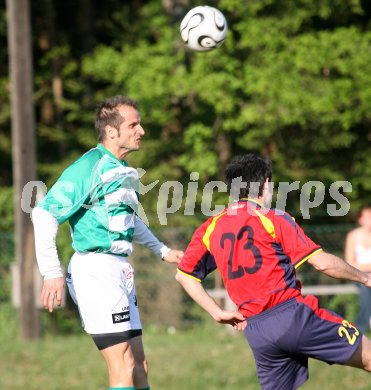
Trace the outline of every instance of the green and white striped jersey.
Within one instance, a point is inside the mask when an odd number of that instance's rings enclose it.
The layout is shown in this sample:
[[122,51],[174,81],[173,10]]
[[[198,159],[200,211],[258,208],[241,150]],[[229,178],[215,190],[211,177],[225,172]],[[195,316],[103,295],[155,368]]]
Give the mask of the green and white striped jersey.
[[136,212],[138,207],[139,180],[137,171],[118,159],[99,143],[96,148],[91,149],[65,170],[57,181],[48,192],[43,200],[36,206],[49,212],[60,224],[68,220],[72,229],[73,248],[78,252],[99,252],[127,256],[131,254]]

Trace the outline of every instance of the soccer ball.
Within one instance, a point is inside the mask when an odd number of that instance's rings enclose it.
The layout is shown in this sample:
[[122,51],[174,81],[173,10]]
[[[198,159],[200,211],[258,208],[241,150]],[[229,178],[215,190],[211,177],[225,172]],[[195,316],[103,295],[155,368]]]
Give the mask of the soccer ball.
[[182,20],[180,27],[181,36],[186,45],[190,48],[197,51],[209,51],[218,47],[221,46],[225,39],[228,29],[227,22],[223,14],[216,8],[208,6],[197,6],[189,11]]

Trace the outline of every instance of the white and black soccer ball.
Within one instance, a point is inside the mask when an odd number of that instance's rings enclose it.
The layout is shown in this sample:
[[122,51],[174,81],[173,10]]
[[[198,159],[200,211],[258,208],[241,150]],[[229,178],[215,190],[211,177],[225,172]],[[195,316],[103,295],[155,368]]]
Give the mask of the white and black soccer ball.
[[228,29],[227,22],[223,14],[216,8],[208,6],[197,6],[189,11],[182,20],[180,27],[181,36],[186,45],[190,48],[197,51],[208,51],[216,48],[222,45],[226,37],[227,31]]

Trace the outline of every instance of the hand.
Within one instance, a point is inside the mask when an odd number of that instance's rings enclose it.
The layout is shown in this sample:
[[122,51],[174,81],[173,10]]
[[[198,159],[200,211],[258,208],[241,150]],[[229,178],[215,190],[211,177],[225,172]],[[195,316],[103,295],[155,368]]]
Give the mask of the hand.
[[164,261],[168,262],[169,263],[174,263],[178,264],[181,260],[183,258],[184,252],[179,250],[171,250],[163,256]]
[[363,284],[367,287],[371,287],[371,278],[370,274],[368,274],[368,278],[365,284]]
[[41,302],[45,309],[49,309],[49,312],[53,312],[54,306],[54,300],[56,300],[57,305],[61,307],[63,289],[64,287],[64,279],[65,278],[61,277],[45,280],[43,286],[41,294]]
[[243,315],[237,311],[226,310],[222,310],[219,314],[217,321],[218,322],[224,324],[229,324],[233,326],[236,330],[242,331],[246,328],[247,324],[247,322]]

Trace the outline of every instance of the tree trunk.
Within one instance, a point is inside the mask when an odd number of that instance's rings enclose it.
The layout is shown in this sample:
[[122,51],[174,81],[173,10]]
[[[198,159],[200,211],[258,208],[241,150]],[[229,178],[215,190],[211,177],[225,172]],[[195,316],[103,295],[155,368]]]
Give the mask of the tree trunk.
[[34,290],[35,286],[34,280],[35,254],[33,229],[30,215],[23,212],[20,206],[22,191],[26,183],[36,179],[35,156],[35,125],[33,101],[32,68],[31,34],[30,21],[30,9],[28,0],[7,0],[9,61],[11,86],[12,135],[13,179],[15,194],[15,228],[16,260],[19,264],[20,272],[20,330],[22,339],[35,339],[40,337],[39,313],[36,307]]

